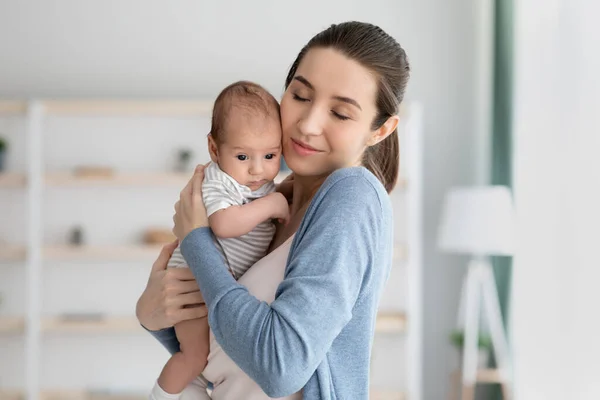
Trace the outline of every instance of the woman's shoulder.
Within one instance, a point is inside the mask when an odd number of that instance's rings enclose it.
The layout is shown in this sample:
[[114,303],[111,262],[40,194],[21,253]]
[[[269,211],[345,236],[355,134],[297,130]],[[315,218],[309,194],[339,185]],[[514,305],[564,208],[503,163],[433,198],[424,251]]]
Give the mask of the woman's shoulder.
[[319,190],[316,197],[321,201],[336,201],[336,197],[350,198],[354,199],[358,202],[369,201],[376,201],[384,208],[389,201],[389,197],[382,183],[368,169],[362,167],[354,167],[342,168],[335,171],[327,178]]

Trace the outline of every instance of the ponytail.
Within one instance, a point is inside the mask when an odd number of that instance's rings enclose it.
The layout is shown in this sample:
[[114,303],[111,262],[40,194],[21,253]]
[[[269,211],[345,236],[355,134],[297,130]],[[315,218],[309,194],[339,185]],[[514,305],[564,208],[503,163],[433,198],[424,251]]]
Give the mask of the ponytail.
[[366,149],[363,158],[363,165],[380,180],[388,193],[392,191],[396,185],[399,173],[399,166],[400,156],[399,141],[397,128],[392,133],[381,142]]

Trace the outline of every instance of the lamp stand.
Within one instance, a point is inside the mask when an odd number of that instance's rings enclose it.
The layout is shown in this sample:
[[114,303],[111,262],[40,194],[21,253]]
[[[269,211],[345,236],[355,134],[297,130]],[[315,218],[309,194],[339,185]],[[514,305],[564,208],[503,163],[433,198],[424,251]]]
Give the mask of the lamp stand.
[[465,315],[464,338],[462,364],[462,400],[474,400],[475,385],[478,380],[478,346],[480,306],[483,305],[483,317],[487,320],[490,331],[491,340],[497,367],[497,371],[502,388],[504,399],[512,399],[512,386],[511,381],[512,369],[508,344],[503,324],[497,289],[491,265],[488,257],[475,257],[470,261],[463,288],[463,295],[461,299],[461,309],[464,305]]

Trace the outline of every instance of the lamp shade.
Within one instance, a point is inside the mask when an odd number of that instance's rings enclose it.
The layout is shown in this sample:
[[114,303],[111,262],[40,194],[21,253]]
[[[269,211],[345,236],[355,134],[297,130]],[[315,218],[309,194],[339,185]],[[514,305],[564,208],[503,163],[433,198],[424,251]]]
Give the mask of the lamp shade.
[[451,252],[464,253],[486,256],[491,255],[512,255],[515,247],[515,215],[510,192],[506,186],[486,186],[481,187],[455,188],[449,191],[445,199],[439,231],[438,244],[440,249]]

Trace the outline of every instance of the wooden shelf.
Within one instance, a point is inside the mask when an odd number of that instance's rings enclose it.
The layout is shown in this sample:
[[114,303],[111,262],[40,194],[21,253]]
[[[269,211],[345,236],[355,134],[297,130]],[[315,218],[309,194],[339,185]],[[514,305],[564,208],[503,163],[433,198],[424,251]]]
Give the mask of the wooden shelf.
[[[499,369],[494,368],[478,369],[477,371],[476,378],[476,382],[484,384],[502,384],[506,383],[501,374]],[[451,372],[452,376],[452,379],[456,380],[457,384],[461,385],[461,370],[455,370]]]
[[26,102],[22,101],[18,101],[0,100],[0,115],[23,114],[27,111],[27,106]]
[[[51,261],[137,261],[151,260],[157,257],[163,245],[127,245],[93,246],[55,245],[57,246],[45,246],[43,249],[43,259]],[[26,248],[22,246],[0,244],[0,262],[21,261],[25,260],[26,256]]]
[[23,261],[26,256],[26,248],[23,246],[14,245],[10,244],[0,244],[0,262],[13,261]]
[[59,245],[57,246],[45,246],[43,252],[43,256],[45,260],[78,261],[82,260],[89,261],[136,261],[151,260],[157,258],[163,245],[123,245],[101,246],[87,246]]
[[[44,390],[40,392],[39,400],[147,400],[147,396],[124,393],[97,392],[84,390],[64,389],[62,390],[56,389]],[[24,391],[18,390],[12,390],[4,391],[0,390],[0,400],[25,400],[25,395]]]
[[75,115],[80,116],[84,115],[95,116],[146,116],[169,117],[180,117],[195,116],[210,117],[212,114],[212,108],[213,104],[211,101],[161,100],[89,100],[47,100],[42,102],[47,114],[52,115]]
[[403,392],[397,391],[387,391],[375,390],[371,390],[370,393],[369,399],[372,400],[405,400],[406,398],[405,394]]
[[380,312],[377,317],[376,326],[375,330],[379,333],[404,333],[406,330],[407,319],[405,314],[401,312]]
[[43,318],[41,328],[44,333],[65,333],[88,334],[134,333],[140,333],[145,332],[135,317],[107,317],[96,319],[92,317],[88,320],[84,319],[78,320],[69,320],[57,315],[57,317],[49,317]]
[[477,371],[476,381],[482,383],[505,383],[501,376],[499,369],[482,369]]
[[0,317],[0,334],[20,334],[24,332],[25,323],[23,317]]
[[0,173],[0,188],[15,188],[24,187],[26,183],[26,178],[25,174],[21,173],[15,173],[9,172],[11,173]]
[[103,177],[96,177],[78,176],[70,172],[56,172],[47,174],[45,180],[46,185],[50,187],[84,187],[107,186],[176,186],[182,189],[186,185],[190,178],[192,173],[115,173],[114,175]]
[[0,400],[25,400],[24,392],[23,392],[19,390],[6,390],[0,389]]

